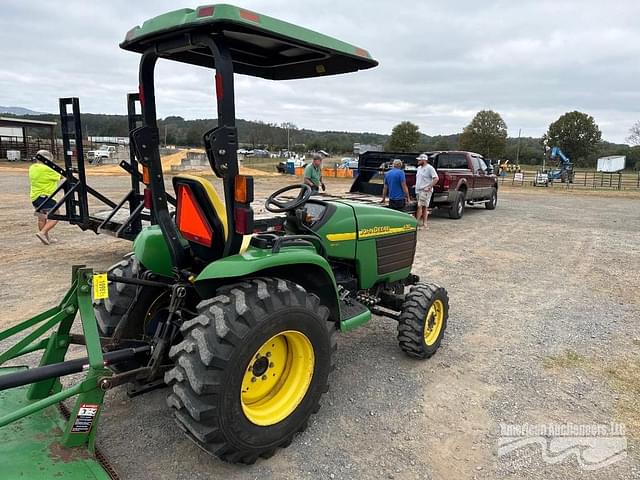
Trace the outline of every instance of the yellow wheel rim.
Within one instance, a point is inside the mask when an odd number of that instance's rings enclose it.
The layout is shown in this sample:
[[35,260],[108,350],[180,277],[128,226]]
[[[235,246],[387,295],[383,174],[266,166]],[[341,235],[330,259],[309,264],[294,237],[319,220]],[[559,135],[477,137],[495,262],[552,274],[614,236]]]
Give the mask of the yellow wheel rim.
[[274,425],[289,416],[300,404],[307,392],[313,375],[315,358],[313,347],[307,336],[298,331],[288,330],[275,335],[263,344],[247,364],[242,384],[241,403],[243,411],[248,420],[257,425],[264,426]]
[[433,345],[438,338],[442,329],[444,321],[444,306],[442,300],[435,300],[430,307],[425,318],[423,335],[425,344],[429,346]]

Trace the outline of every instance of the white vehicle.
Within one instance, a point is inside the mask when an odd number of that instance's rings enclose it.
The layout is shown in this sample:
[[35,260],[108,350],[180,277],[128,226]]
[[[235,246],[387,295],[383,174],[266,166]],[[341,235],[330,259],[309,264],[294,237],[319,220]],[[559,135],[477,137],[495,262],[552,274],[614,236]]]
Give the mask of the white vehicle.
[[351,157],[345,157],[343,158],[342,158],[338,168],[344,168],[357,169],[360,162],[356,159]]
[[550,180],[548,174],[543,172],[538,172],[535,177],[534,184],[534,186],[543,186],[548,187],[550,183]]
[[116,147],[108,145],[101,145],[98,150],[91,150],[86,153],[86,157],[90,164],[95,165],[100,165],[103,161],[108,160],[115,156],[116,152]]

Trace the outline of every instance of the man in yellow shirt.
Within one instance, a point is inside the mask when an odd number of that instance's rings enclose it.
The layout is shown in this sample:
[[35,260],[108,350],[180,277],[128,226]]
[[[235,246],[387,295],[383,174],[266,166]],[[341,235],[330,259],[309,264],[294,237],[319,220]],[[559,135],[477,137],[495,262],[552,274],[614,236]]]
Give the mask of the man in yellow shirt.
[[[35,209],[41,208],[36,213],[38,221],[38,232],[36,236],[43,244],[48,245],[56,241],[49,237],[49,233],[58,222],[55,220],[48,220],[47,215],[48,211],[55,206],[55,200],[48,198],[57,189],[60,175],[56,172],[40,162],[36,162],[29,168],[30,196],[31,202]],[[53,156],[48,150],[41,150],[36,153],[53,162]]]

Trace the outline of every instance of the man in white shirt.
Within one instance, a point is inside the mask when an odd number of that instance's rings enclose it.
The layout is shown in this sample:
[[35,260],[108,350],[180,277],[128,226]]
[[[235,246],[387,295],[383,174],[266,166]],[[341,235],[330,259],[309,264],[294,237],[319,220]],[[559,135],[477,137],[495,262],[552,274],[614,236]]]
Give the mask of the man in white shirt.
[[417,206],[416,217],[418,221],[418,226],[423,228],[426,224],[428,215],[428,210],[433,190],[439,179],[436,171],[433,166],[428,163],[428,156],[423,153],[417,157],[418,162],[418,166],[416,174],[416,180],[415,189],[417,201]]

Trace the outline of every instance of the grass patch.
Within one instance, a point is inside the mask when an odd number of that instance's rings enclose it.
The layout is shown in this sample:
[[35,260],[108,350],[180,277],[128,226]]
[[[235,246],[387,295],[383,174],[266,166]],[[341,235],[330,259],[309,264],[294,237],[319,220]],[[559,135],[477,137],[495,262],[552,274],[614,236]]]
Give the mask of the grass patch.
[[[616,421],[624,423],[629,437],[640,439],[640,360],[636,355],[634,359],[628,356],[611,359],[605,363],[596,361],[571,350],[567,350],[563,354],[548,357],[543,360],[544,369],[553,370],[580,368],[589,376],[603,380],[607,383],[615,397],[614,409]],[[635,346],[640,344],[640,339],[631,340]]]
[[585,365],[588,361],[587,358],[572,350],[567,350],[564,354],[546,357],[543,361],[544,368],[549,369],[569,368],[573,368]]
[[614,364],[609,366],[604,369],[604,373],[612,388],[618,394],[615,408],[618,419],[626,425],[628,436],[635,438],[640,438],[640,360],[628,360],[626,361],[618,361]]

